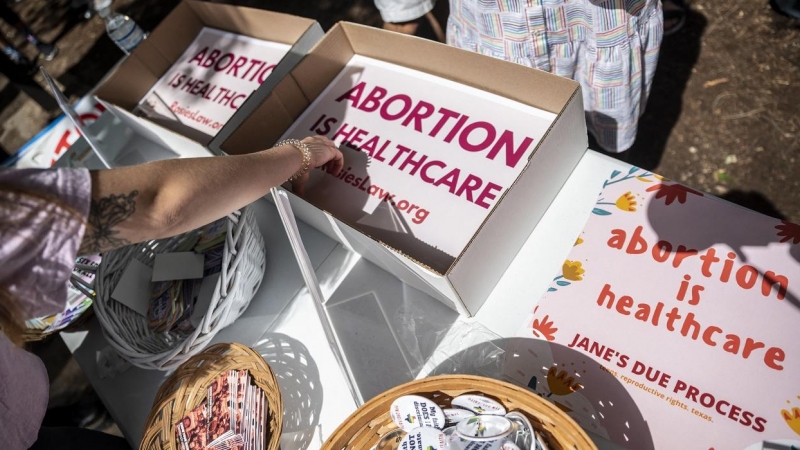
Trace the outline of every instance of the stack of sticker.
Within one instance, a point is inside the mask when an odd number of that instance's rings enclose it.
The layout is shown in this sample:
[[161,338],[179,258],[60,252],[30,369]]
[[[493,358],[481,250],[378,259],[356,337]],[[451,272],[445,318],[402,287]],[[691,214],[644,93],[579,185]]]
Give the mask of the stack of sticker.
[[[148,313],[148,326],[152,331],[161,333],[169,331],[188,333],[192,332],[207,308],[214,290],[201,289],[204,282],[215,285],[217,278],[205,279],[221,272],[227,226],[227,219],[223,218],[204,227],[202,231],[193,239],[187,239],[174,252],[193,252],[204,256],[202,278],[194,279],[173,280],[157,282],[152,284]],[[207,298],[201,298],[201,293],[205,293]]]
[[481,395],[460,395],[453,399],[450,408],[442,408],[433,401],[422,396],[412,395],[399,397],[392,403],[390,414],[398,429],[384,435],[372,450],[548,450],[546,443],[534,430],[525,416],[518,412],[507,412],[504,406],[496,401]]
[[231,370],[215,379],[208,388],[208,395],[206,399],[179,422],[175,426],[176,441],[180,450],[259,450],[264,449],[269,429],[263,424],[267,423],[267,400],[263,391],[251,382],[252,380],[247,370]]
[[[60,313],[47,316],[30,319],[26,321],[27,328],[39,331],[46,335],[63,329],[72,323],[91,307],[93,300],[80,290],[75,287],[70,280],[67,283],[67,301],[64,310]],[[95,276],[95,272],[82,270],[76,267],[72,273],[72,278],[78,278],[80,283],[84,285],[92,285]],[[100,255],[93,255],[89,256],[76,258],[76,264],[97,267],[101,260]]]

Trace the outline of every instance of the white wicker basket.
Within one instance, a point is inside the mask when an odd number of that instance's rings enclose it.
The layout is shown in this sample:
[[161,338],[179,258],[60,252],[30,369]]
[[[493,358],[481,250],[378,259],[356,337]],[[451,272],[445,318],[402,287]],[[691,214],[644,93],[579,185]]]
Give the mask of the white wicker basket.
[[171,238],[132,245],[104,254],[96,279],[98,296],[93,307],[109,343],[117,352],[136,366],[147,369],[171,370],[205,348],[218,331],[235,321],[247,307],[262,281],[265,268],[265,246],[251,206],[227,216],[228,224],[221,274],[208,311],[195,331],[188,335],[173,331],[158,333],[149,330],[147,318],[111,298],[111,294],[132,257],[152,268],[156,254],[169,252],[184,240],[199,232],[198,230]]

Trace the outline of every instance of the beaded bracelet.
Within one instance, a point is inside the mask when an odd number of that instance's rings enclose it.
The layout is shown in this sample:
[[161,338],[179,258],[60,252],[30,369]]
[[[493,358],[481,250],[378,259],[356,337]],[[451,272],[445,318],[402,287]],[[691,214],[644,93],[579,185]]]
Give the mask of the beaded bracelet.
[[307,145],[299,140],[295,139],[287,139],[277,143],[274,147],[280,147],[286,145],[291,145],[301,152],[302,156],[302,164],[300,170],[290,177],[289,181],[297,180],[308,172],[311,166],[311,152]]

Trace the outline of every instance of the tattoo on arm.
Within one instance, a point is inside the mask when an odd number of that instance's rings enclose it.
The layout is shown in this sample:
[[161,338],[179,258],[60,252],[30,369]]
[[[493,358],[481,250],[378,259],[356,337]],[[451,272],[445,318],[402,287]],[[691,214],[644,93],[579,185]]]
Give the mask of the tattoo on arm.
[[136,209],[136,197],[139,193],[136,189],[127,194],[111,195],[95,200],[91,200],[87,229],[79,253],[84,254],[97,253],[131,244],[129,240],[119,237],[120,231],[115,227],[133,215]]

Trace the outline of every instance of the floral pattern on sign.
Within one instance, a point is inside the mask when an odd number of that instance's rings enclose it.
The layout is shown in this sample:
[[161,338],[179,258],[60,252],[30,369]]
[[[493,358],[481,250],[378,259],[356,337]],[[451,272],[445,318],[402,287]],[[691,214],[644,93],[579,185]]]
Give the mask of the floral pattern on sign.
[[796,224],[783,220],[781,220],[782,223],[775,226],[778,231],[777,236],[783,238],[778,242],[783,243],[791,241],[791,243],[795,245],[800,243],[800,225]]
[[556,366],[553,366],[549,368],[546,378],[548,386],[551,392],[548,396],[555,395],[563,396],[568,395],[584,387],[579,383],[565,370],[558,370]]
[[[794,406],[787,406],[787,409],[781,409],[781,415],[786,423],[796,434],[800,435],[800,407]],[[788,399],[786,403],[791,405],[792,401]],[[800,395],[795,397],[800,401]]]
[[[611,185],[632,180],[636,180],[645,183],[652,183],[656,180],[664,181],[668,181],[666,178],[643,169],[634,166],[622,177],[623,172],[616,170],[613,171],[608,179],[603,184],[604,189]],[[630,190],[612,202],[607,202],[602,196],[602,191],[596,205],[592,210],[592,214],[604,216],[613,214],[609,209],[604,206],[614,206],[624,212],[635,212],[637,203]]]
[[[557,286],[563,287],[568,286],[574,282],[581,281],[585,272],[580,261],[574,261],[566,260],[562,266],[562,273],[553,279]],[[556,287],[549,287],[548,292],[557,291]]]
[[550,320],[548,314],[541,319],[534,319],[532,325],[532,330],[534,335],[538,338],[544,338],[549,341],[555,340],[555,334],[558,330]]
[[687,194],[690,193],[702,197],[704,194],[680,184],[670,184],[662,183],[650,187],[645,191],[650,192],[656,192],[655,199],[659,199],[664,198],[666,205],[671,205],[676,199],[681,205],[687,201]]

